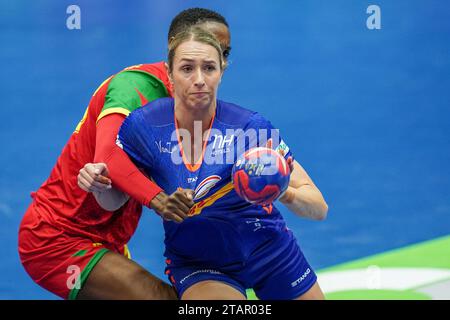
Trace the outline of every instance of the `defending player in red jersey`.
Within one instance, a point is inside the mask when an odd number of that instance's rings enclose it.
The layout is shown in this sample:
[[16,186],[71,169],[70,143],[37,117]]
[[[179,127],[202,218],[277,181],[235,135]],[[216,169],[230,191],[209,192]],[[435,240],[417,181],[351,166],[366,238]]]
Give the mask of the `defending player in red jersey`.
[[[67,143],[50,175],[37,192],[32,194],[33,200],[22,221],[19,231],[19,253],[23,266],[36,283],[63,298],[77,299],[175,299],[176,295],[171,287],[151,274],[134,262],[126,258],[129,254],[126,245],[136,229],[142,210],[142,204],[151,207],[167,220],[176,220],[186,215],[179,207],[187,195],[178,191],[169,196],[142,174],[115,143],[118,130],[128,113],[157,98],[170,96],[171,90],[164,62],[129,67],[109,78],[96,90],[82,119]],[[110,178],[114,179],[114,186],[137,199],[128,201],[116,211],[107,211],[99,206],[92,193],[87,193],[78,187],[77,176],[84,163],[95,162],[104,162],[108,165]],[[169,39],[189,26],[198,25],[215,33],[218,38],[223,40],[223,48],[229,48],[228,26],[223,17],[212,11],[198,8],[183,11],[172,22],[169,32]]]

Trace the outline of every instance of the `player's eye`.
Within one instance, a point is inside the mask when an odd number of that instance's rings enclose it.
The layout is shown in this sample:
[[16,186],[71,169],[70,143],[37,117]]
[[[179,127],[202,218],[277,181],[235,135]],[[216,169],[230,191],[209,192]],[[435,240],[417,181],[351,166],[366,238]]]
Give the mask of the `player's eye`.
[[204,68],[204,70],[208,72],[212,72],[216,70],[216,67],[213,65],[205,65]]
[[192,71],[193,70],[192,66],[188,65],[185,65],[181,67],[181,70],[186,73],[188,73]]

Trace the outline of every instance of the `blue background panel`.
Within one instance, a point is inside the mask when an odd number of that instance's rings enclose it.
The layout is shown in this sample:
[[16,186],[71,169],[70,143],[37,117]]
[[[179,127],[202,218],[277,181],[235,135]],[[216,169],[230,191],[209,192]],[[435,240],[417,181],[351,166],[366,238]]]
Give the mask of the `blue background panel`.
[[[284,215],[313,267],[317,269],[421,241],[449,234],[450,226],[450,3],[446,1],[324,1],[183,1],[179,0],[116,2],[102,0],[90,1],[19,1],[0,2],[0,74],[2,122],[0,129],[2,148],[0,160],[0,238],[3,247],[0,267],[0,299],[54,299],[54,295],[35,285],[22,268],[17,253],[17,230],[23,214],[30,202],[29,194],[46,179],[60,152],[82,116],[92,94],[103,80],[127,66],[165,60],[167,32],[171,19],[182,9],[200,5],[216,10],[226,17],[231,27],[233,50],[219,93],[220,98],[259,111],[278,127],[296,156],[322,191],[330,207],[328,220],[321,222],[308,221],[296,217],[281,206]],[[163,230],[159,218],[147,209],[129,246],[137,262],[164,279]],[[81,30],[70,30],[66,27],[67,7],[76,3],[81,9]],[[370,30],[366,27],[367,7],[376,3],[381,9],[381,30]]]

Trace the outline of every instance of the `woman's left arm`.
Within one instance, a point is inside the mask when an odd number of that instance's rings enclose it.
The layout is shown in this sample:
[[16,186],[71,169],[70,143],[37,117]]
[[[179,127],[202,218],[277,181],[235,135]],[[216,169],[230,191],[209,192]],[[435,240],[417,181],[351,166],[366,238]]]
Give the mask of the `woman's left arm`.
[[319,189],[315,185],[307,173],[298,162],[294,160],[293,163],[293,170],[291,174],[288,188],[284,194],[279,200],[291,211],[299,216],[315,220],[323,220],[327,217],[328,207]]

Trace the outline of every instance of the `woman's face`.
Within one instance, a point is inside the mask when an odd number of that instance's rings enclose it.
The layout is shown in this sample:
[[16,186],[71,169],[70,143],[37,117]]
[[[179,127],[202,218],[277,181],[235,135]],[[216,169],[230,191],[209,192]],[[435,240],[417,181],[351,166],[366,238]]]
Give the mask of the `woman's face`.
[[174,91],[175,102],[183,104],[187,109],[194,110],[201,110],[209,108],[216,99],[218,86],[222,76],[222,72],[220,64],[219,54],[213,46],[192,40],[188,40],[177,47],[174,57],[171,75],[171,79]]

